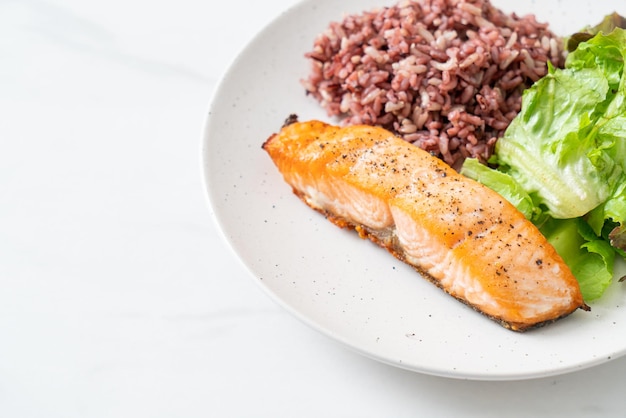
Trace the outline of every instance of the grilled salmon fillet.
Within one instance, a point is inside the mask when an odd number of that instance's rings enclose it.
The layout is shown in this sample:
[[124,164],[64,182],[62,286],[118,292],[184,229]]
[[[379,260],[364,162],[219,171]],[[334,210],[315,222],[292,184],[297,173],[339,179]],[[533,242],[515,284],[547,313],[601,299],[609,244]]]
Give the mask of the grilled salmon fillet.
[[576,279],[560,257],[535,226],[524,217],[516,208],[494,191],[460,174],[441,160],[395,136],[385,129],[369,126],[336,127],[317,120],[301,122],[292,119],[264,142],[263,147],[295,194],[309,206],[322,213],[338,226],[356,229],[361,237],[370,239],[416,269],[427,278],[454,297],[512,330],[521,331],[557,320],[580,308],[587,310]]

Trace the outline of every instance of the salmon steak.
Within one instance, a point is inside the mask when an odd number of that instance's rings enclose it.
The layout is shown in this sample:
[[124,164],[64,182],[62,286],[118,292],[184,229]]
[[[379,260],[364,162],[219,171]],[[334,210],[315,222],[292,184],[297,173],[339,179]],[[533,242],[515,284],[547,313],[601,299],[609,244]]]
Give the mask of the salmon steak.
[[578,309],[589,310],[583,300],[577,280],[553,247],[533,224],[510,203],[494,191],[460,174],[440,159],[394,135],[383,128],[362,125],[339,127],[315,120],[300,122],[291,116],[282,128],[263,143],[263,149],[267,152],[286,182],[301,200],[338,226],[356,230],[361,237],[369,239],[412,267],[447,293],[511,330],[523,331],[549,323],[566,316]]

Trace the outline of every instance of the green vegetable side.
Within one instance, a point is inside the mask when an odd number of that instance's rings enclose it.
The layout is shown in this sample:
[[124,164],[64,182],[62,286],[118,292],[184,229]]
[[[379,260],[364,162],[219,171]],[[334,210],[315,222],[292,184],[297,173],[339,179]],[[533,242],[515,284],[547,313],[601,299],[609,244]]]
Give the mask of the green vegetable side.
[[612,280],[615,257],[626,257],[626,77],[624,65],[626,60],[626,31],[618,27],[609,32],[588,30],[586,36],[579,36],[573,50],[568,54],[564,69],[550,67],[547,75],[524,92],[521,111],[498,142],[489,167],[471,158],[465,161],[461,173],[480,182],[502,194],[533,222],[556,248],[578,280],[585,300],[590,301],[601,297]]

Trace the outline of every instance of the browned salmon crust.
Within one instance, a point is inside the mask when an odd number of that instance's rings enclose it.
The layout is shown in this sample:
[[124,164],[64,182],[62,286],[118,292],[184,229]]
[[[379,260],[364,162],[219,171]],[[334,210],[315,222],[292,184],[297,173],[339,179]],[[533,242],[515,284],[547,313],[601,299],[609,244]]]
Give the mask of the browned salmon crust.
[[292,118],[279,132],[268,139],[263,146],[297,196],[310,207],[320,212],[337,226],[356,230],[362,238],[368,238],[420,272],[425,277],[452,296],[511,330],[523,331],[550,323],[570,314],[579,308],[588,309],[582,298],[578,283],[567,266],[533,224],[497,193],[459,174],[439,159],[397,137],[383,129],[369,126],[335,127],[319,121],[296,122]]

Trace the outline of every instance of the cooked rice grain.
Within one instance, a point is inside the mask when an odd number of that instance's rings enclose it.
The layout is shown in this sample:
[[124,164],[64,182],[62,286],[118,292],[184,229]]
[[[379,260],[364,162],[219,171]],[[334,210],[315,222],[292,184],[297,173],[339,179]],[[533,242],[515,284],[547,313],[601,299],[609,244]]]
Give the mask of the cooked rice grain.
[[564,57],[561,39],[531,15],[505,14],[485,0],[418,0],[401,2],[393,6],[347,16],[340,22],[332,22],[325,32],[317,36],[312,50],[305,55],[313,64],[308,79],[302,80],[307,92],[320,102],[330,116],[341,116],[344,124],[374,124],[382,126],[458,168],[466,157],[475,157],[485,162],[492,153],[495,143],[520,109],[522,91],[547,73],[548,60],[556,67],[562,66]]

